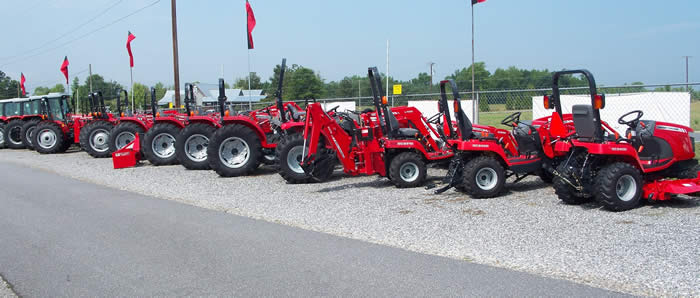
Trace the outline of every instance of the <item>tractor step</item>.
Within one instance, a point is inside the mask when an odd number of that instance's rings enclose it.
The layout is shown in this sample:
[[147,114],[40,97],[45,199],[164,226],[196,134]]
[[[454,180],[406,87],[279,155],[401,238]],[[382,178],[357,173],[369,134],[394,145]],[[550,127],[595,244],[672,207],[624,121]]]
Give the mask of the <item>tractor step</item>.
[[135,138],[131,143],[113,153],[112,154],[113,163],[114,169],[126,168],[135,166],[141,158],[140,149],[140,145],[139,134],[135,133]]
[[[700,178],[692,178],[690,179],[662,180],[658,180],[648,183],[643,186],[643,197],[649,200],[670,200],[672,195],[685,194],[690,194],[700,192]],[[700,171],[697,176],[700,177]]]

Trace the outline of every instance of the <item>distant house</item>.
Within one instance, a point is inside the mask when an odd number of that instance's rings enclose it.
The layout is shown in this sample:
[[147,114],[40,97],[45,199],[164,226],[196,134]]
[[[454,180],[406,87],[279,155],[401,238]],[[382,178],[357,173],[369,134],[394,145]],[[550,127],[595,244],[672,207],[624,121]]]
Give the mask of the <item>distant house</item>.
[[[218,85],[214,84],[205,84],[199,83],[194,85],[193,91],[195,99],[198,106],[212,106],[217,104],[219,95]],[[266,97],[263,90],[225,89],[225,94],[227,98],[227,103],[237,103],[258,102]],[[175,92],[172,90],[167,90],[165,96],[157,103],[160,105],[168,105],[168,103],[174,103],[174,96]],[[181,90],[181,101],[184,101],[184,90]]]

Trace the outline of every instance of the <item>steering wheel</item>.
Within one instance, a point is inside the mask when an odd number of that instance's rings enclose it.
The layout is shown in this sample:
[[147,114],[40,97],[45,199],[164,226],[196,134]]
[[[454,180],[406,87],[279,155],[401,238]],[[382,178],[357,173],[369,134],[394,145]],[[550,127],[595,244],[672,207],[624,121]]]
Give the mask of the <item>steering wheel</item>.
[[[635,128],[639,122],[644,113],[640,110],[635,110],[621,116],[618,120],[618,123],[621,124],[627,125],[633,128]],[[623,119],[627,117],[627,116],[635,114],[636,112],[636,117],[632,120],[626,121]]]
[[433,124],[439,124],[439,123],[441,119],[441,115],[442,117],[443,113],[438,113],[434,115],[427,119],[427,122]]
[[521,112],[516,112],[512,114],[511,114],[501,121],[501,124],[508,126],[513,126],[517,125],[520,121],[519,119],[521,115]]
[[336,106],[327,111],[327,113],[328,113],[332,112],[337,113],[337,109],[341,106],[339,105]]

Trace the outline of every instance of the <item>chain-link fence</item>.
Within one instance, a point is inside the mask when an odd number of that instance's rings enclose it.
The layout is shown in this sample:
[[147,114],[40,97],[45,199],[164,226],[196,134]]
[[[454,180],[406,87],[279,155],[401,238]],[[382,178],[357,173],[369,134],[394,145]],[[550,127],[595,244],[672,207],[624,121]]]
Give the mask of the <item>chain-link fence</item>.
[[[605,121],[616,123],[618,117],[633,110],[642,110],[645,114],[644,118],[667,121],[689,126],[700,131],[700,90],[700,83],[681,84],[604,86],[598,88],[598,94],[606,94],[606,107],[602,112]],[[539,89],[501,90],[477,91],[474,95],[470,92],[460,92],[463,110],[468,111],[468,116],[475,122],[486,125],[499,125],[502,119],[515,112],[522,112],[521,119],[528,120],[540,117],[545,113],[551,114],[551,111],[544,111],[541,99],[543,95],[553,93],[551,88]],[[392,106],[412,105],[417,106],[424,104],[436,109],[437,105],[429,102],[436,102],[441,97],[439,93],[419,94],[389,95],[388,100]],[[341,109],[351,107],[358,111],[373,107],[372,97],[350,97],[340,98],[317,99],[329,109],[337,105],[341,105]],[[588,87],[573,87],[569,88],[560,88],[565,112],[574,104],[590,103],[589,91]],[[255,103],[235,103],[231,104],[236,111],[241,111],[266,107],[273,103],[268,101]],[[477,118],[472,114],[475,104],[471,101],[472,97],[478,101],[478,109]],[[307,101],[296,101],[301,107]]]

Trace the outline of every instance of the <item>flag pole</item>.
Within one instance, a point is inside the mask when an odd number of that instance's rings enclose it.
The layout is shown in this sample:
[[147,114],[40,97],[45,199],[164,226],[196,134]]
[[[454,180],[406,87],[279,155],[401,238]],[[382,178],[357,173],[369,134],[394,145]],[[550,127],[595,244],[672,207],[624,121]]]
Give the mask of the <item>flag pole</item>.
[[17,86],[17,92],[18,96],[16,97],[21,98],[20,93],[21,77],[20,78],[20,82]]
[[249,106],[249,110],[252,110],[252,100],[250,96],[251,82],[251,72],[250,53],[250,49],[248,49],[248,74],[249,72],[248,79],[248,92]]
[[474,50],[475,48],[474,43],[475,45],[474,38],[474,5],[472,1],[471,6],[472,36],[472,63],[471,67],[472,83],[472,91],[471,95],[473,106],[473,119],[475,124],[478,124],[478,114],[479,110],[478,99],[475,98],[475,69],[474,71],[475,63],[475,54]]
[[132,109],[132,113],[135,113],[135,107],[134,94],[134,90],[133,73],[133,67],[130,67],[131,86],[131,93]]

